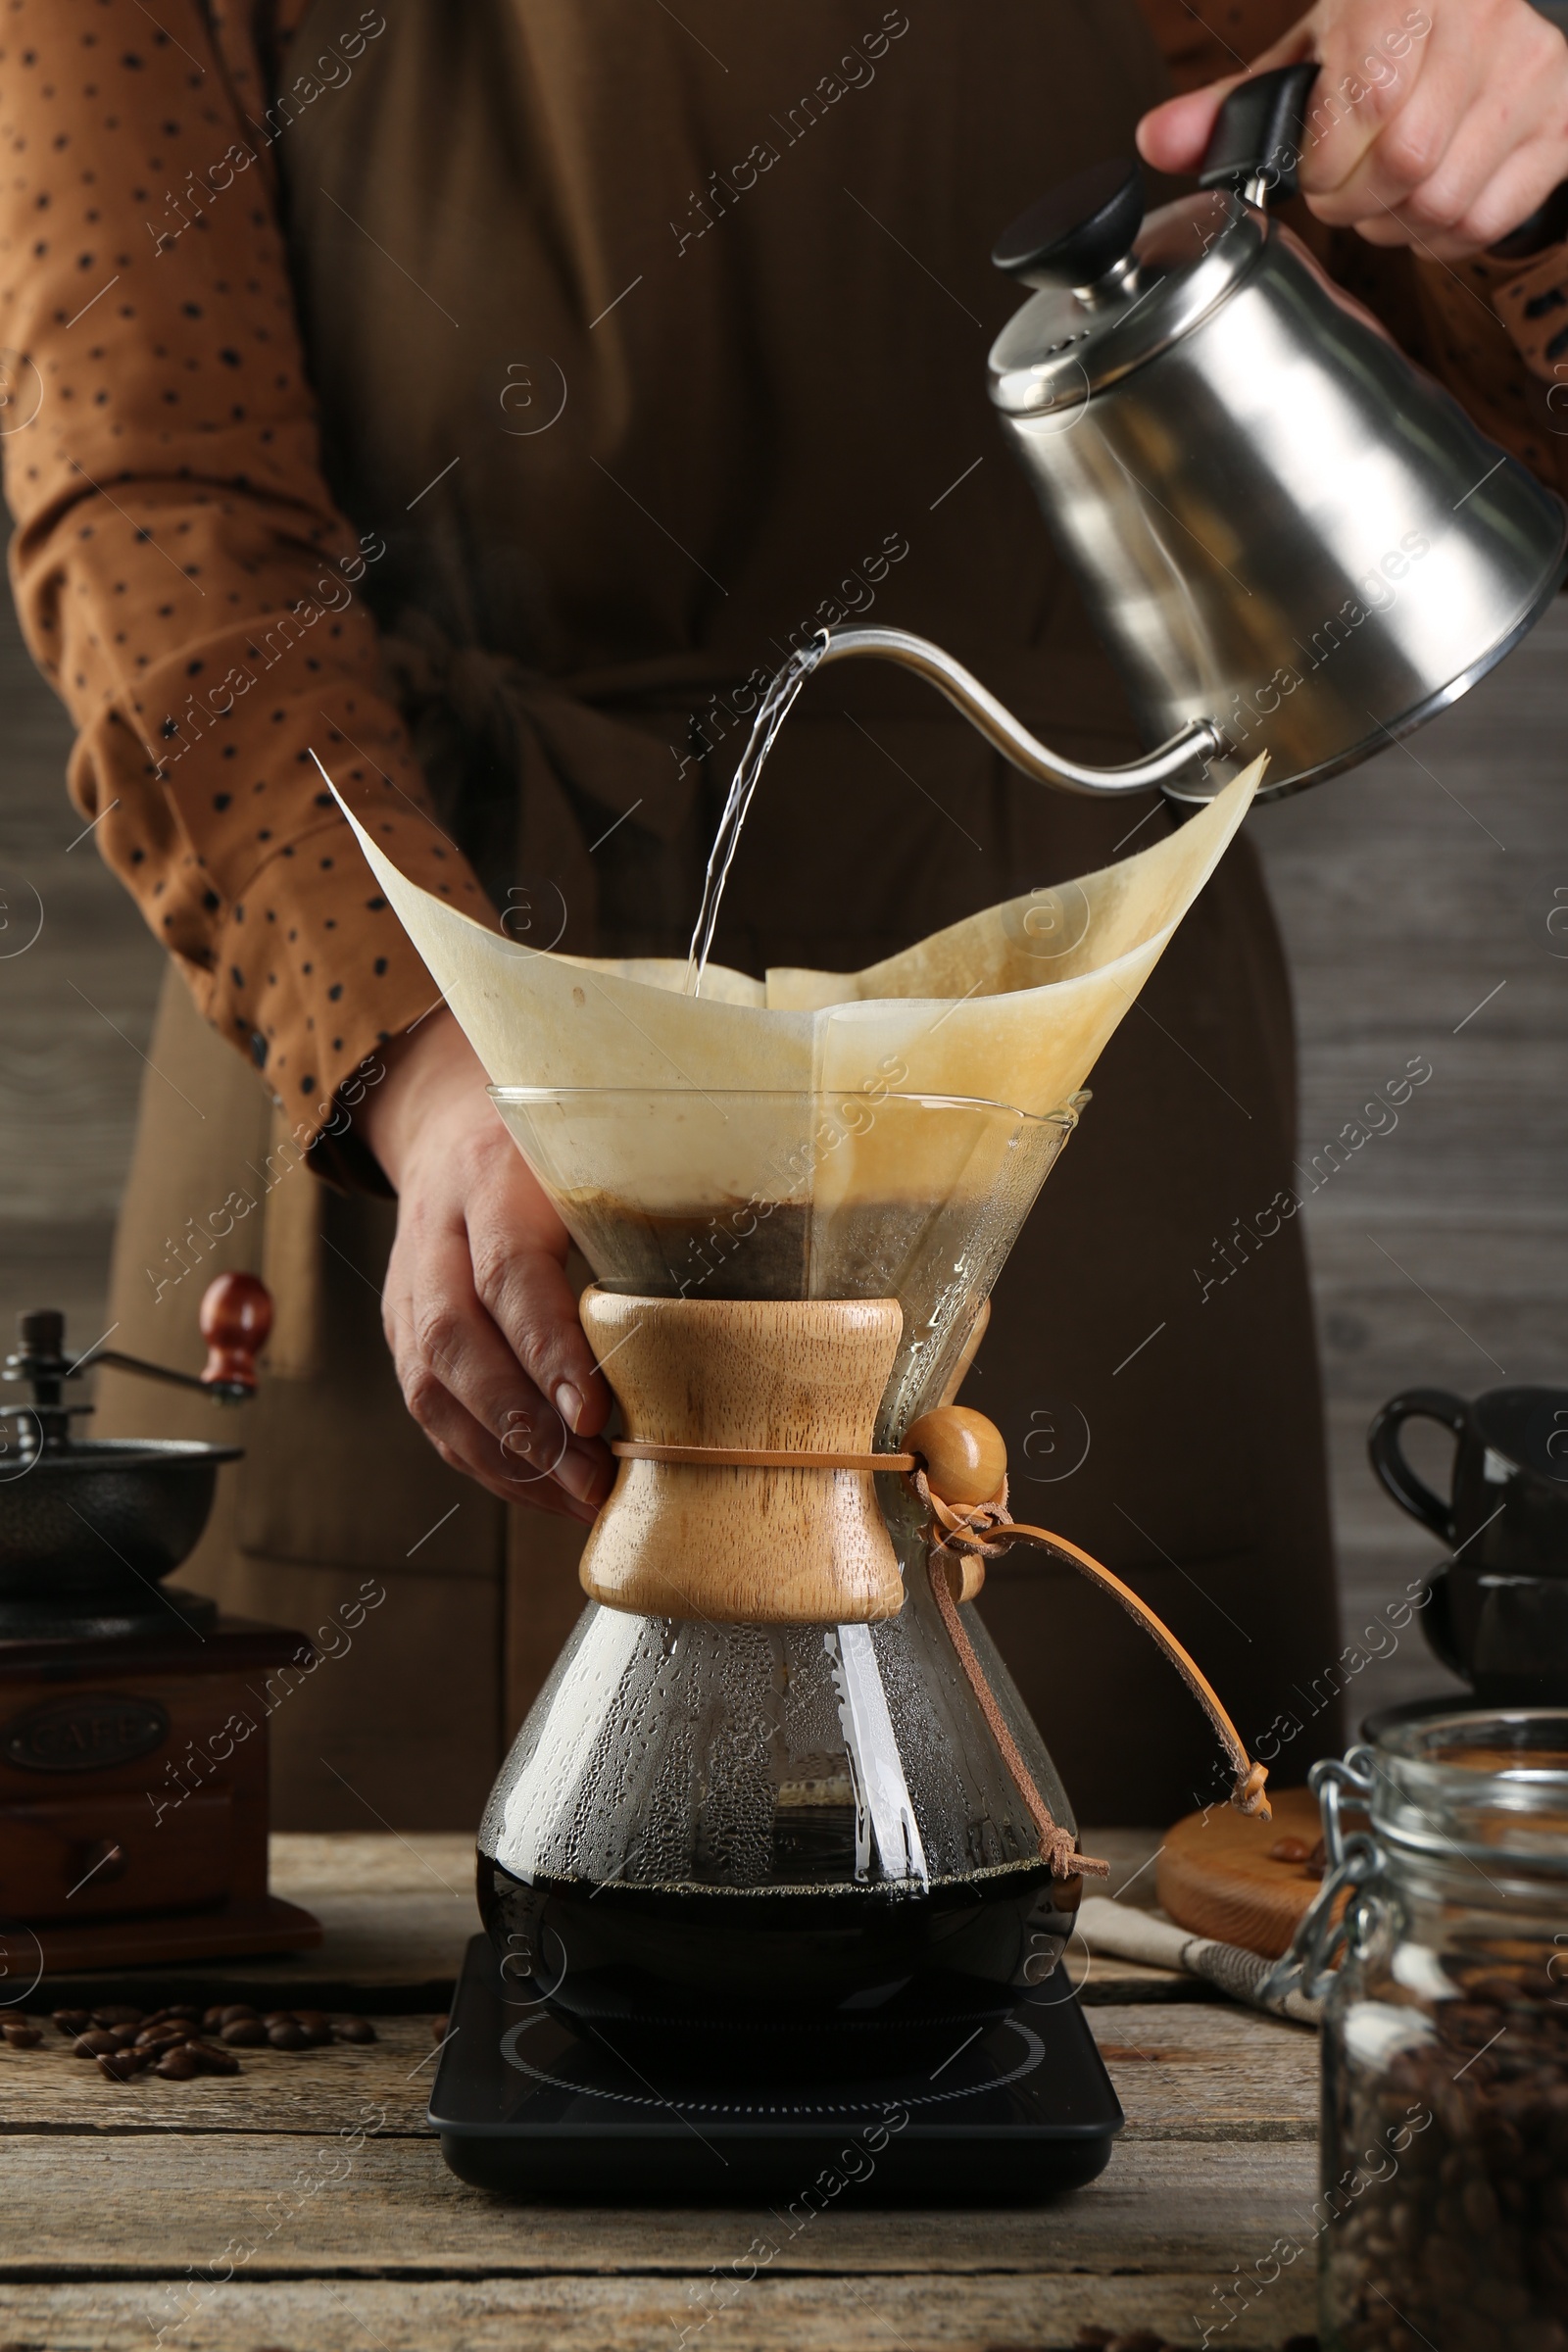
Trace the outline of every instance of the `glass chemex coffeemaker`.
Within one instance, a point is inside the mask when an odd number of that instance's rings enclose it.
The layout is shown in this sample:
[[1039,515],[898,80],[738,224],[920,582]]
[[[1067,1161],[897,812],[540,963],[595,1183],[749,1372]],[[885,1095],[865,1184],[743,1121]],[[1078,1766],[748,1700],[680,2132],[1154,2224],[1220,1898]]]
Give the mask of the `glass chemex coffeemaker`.
[[1111,868],[974,915],[861,975],[732,971],[600,960],[529,951],[412,885],[357,826],[366,856],[488,1071],[496,1107],[592,1270],[581,1320],[619,1408],[618,1478],[583,1551],[587,1608],[502,1767],[478,1835],[481,1912],[430,2107],[449,2163],[477,2184],[585,2195],[791,2193],[859,2121],[888,2139],[878,2179],[890,2193],[1007,2199],[1089,2179],[1104,2165],[1121,2114],[1060,1963],[1086,1871],[1067,1791],[972,1603],[990,1559],[1016,1543],[1045,1543],[1142,1621],[1212,1714],[1244,1807],[1266,1811],[1262,1781],[1200,1671],[1131,1592],[1067,1542],[1009,1520],[1001,1433],[956,1401],[1008,1250],[1088,1100],[1081,1084],[1248,809],[1257,765],[1167,839]]
[[[720,828],[690,966],[530,953],[408,883],[358,826],[365,855],[490,1075],[499,1111],[593,1270],[582,1320],[622,1414],[619,1474],[582,1559],[590,1605],[516,1739],[480,1828],[479,1886],[488,1935],[471,1948],[430,2110],[449,2161],[468,2180],[561,2194],[792,2195],[857,2132],[878,2132],[877,2192],[999,2201],[1094,2176],[1121,2115],[1059,1965],[1085,1872],[1066,1793],[972,1605],[990,1556],[1040,1542],[1138,1616],[1215,1719],[1244,1810],[1266,1810],[1261,1780],[1200,1671],[1129,1591],[1065,1540],[1009,1520],[1001,1436],[955,1401],[999,1268],[1082,1108],[1087,1076],[1260,787],[1273,797],[1349,767],[1449,704],[1520,640],[1562,577],[1568,514],[1331,284],[1266,205],[1293,184],[1315,66],[1244,81],[1221,108],[1200,190],[1145,218],[1137,166],[1108,162],[1039,202],[1002,237],[993,259],[1034,291],[992,350],[990,396],[1124,681],[1151,751],[1122,768],[1086,768],[1041,744],[946,650],[893,627],[836,628],[788,664],[761,707]],[[850,657],[898,662],[942,691],[1016,768],[1053,788],[1093,796],[1160,790],[1188,819],[1170,838],[1105,871],[989,909],[858,975],[706,967],[719,890],[768,743],[812,667]]]

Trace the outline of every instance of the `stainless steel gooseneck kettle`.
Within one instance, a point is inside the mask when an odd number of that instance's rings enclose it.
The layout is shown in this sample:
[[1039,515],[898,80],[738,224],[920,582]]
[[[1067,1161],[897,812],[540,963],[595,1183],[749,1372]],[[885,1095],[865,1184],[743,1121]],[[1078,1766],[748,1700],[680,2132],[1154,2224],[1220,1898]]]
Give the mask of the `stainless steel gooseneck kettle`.
[[1005,231],[993,260],[1035,290],[990,353],[990,391],[1056,540],[1121,670],[1141,732],[1159,749],[1125,768],[1087,769],[1045,749],[941,647],[892,628],[834,631],[821,660],[867,655],[902,662],[933,682],[1021,770],[1059,789],[1102,795],[1160,788],[1174,801],[1202,803],[1263,750],[1271,760],[1260,799],[1277,798],[1356,763],[1452,702],[1515,646],[1547,605],[1565,569],[1568,509],[1492,442],[1264,209],[1268,191],[1292,193],[1314,66],[1288,68],[1240,85],[1222,109],[1198,191],[1145,218],[1138,166],[1107,162],[1044,198]]

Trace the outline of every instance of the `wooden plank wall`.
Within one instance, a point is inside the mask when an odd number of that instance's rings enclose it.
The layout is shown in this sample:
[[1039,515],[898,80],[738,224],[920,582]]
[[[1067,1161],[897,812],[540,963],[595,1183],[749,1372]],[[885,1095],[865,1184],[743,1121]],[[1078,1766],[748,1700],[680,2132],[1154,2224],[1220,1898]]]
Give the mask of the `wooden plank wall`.
[[[1333,1437],[1336,1513],[1348,1633],[1359,1633],[1439,1548],[1382,1498],[1366,1468],[1362,1437],[1372,1409],[1400,1387],[1431,1382],[1470,1392],[1507,1380],[1568,1380],[1568,1098],[1561,1052],[1568,985],[1568,607],[1561,605],[1495,676],[1403,749],[1253,818],[1292,953],[1302,1055],[1301,1131],[1303,1168],[1414,1054],[1427,1056],[1434,1072],[1398,1118],[1309,1197],[1306,1208]],[[29,1304],[61,1303],[83,1345],[99,1331],[112,1217],[129,1144],[161,964],[138,916],[100,864],[63,792],[68,726],[25,657],[8,606],[0,614],[0,1316]],[[1356,1679],[1353,1694],[1369,1708],[1448,1685],[1412,1629]]]
[[[1560,599],[1537,631],[1489,680],[1401,748],[1253,817],[1292,955],[1301,1054],[1300,1157],[1304,1167],[1412,1056],[1425,1056],[1434,1073],[1386,1131],[1307,1198],[1307,1222],[1333,1442],[1336,1523],[1348,1635],[1359,1632],[1443,1547],[1385,1499],[1366,1464],[1363,1434],[1374,1409],[1404,1387],[1433,1384],[1468,1395],[1506,1382],[1568,1382],[1568,600]],[[1390,1657],[1356,1677],[1355,1690],[1372,1707],[1452,1686],[1412,1629]],[[1409,1449],[1435,1483],[1446,1473],[1447,1443],[1434,1436]]]

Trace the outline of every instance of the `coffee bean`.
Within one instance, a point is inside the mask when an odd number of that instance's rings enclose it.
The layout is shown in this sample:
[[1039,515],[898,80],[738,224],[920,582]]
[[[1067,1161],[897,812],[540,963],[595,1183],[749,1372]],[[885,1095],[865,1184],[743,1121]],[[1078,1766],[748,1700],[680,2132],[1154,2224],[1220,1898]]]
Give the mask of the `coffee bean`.
[[268,2039],[268,2032],[257,2018],[240,2018],[221,2028],[219,2036],[223,2044],[233,2047],[254,2047],[266,2045]]
[[74,2053],[82,2058],[92,2058],[116,2052],[122,2045],[118,2043],[112,2033],[98,2029],[90,2029],[74,2039],[73,2045]]
[[147,2062],[147,2054],[132,2047],[126,2047],[98,2055],[97,2063],[100,2070],[109,2080],[122,2082],[130,2081],[142,2071]]
[[189,2045],[180,2045],[165,2051],[157,2061],[155,2070],[161,2078],[185,2082],[192,2079],[202,2070]]
[[90,2012],[79,2009],[60,2009],[52,2013],[52,2021],[63,2034],[74,2036],[89,2029],[91,2022]]
[[298,2021],[298,2029],[304,2037],[306,2046],[315,2047],[330,2045],[334,2037],[330,2023],[325,2017],[316,2018],[301,2017]]
[[445,2039],[449,2031],[450,2017],[444,2014],[435,2017],[432,2021],[432,2040],[439,2042]]
[[196,2062],[199,2072],[220,2076],[235,2076],[241,2071],[238,2062],[227,2049],[205,2041],[193,2041],[185,2045],[188,2053]]
[[220,2028],[244,2019],[254,2019],[258,2014],[254,2006],[247,2004],[230,2004],[217,2011],[209,2012],[203,2022],[208,2026],[213,2020]]
[[307,2046],[305,2032],[296,2024],[283,2018],[267,2029],[267,2038],[274,2048],[289,2050],[298,2050]]
[[3,2027],[4,2037],[9,2046],[17,2048],[32,2048],[40,2045],[44,2037],[41,2031],[23,2018],[12,2021],[8,2020]]
[[137,2008],[125,2006],[96,2007],[92,2012],[92,2022],[96,2027],[107,2029],[124,2025],[140,2025],[144,2020],[144,2012]]
[[162,2024],[145,2026],[135,2033],[135,2047],[156,2048],[188,2040],[192,2034],[188,2023],[170,2021]]
[[281,2025],[294,2025],[299,2022],[294,2011],[287,2009],[276,2009],[262,2013],[262,2023],[269,2028]]
[[1334,2218],[1322,2240],[1333,2332],[1348,2352],[1421,2352],[1424,2342],[1450,2352],[1568,2352],[1568,2016],[1549,1967],[1556,1953],[1513,1941],[1490,1958],[1441,1955],[1458,1997],[1423,2003],[1433,2034],[1383,2064],[1341,2070],[1334,2113],[1338,2165],[1373,2167],[1394,2158],[1386,2178],[1358,2177],[1354,2206]]
[[128,2046],[136,2040],[141,2030],[136,2023],[126,2022],[110,2027],[108,2030],[116,2043],[122,2046]]
[[374,2028],[365,2017],[350,2015],[332,2020],[331,2032],[335,2038],[348,2043],[366,2044],[375,2042],[377,2037]]
[[1306,1861],[1311,1850],[1307,1841],[1296,1836],[1286,1836],[1275,1841],[1269,1849],[1269,1859],[1288,1864],[1299,1864]]

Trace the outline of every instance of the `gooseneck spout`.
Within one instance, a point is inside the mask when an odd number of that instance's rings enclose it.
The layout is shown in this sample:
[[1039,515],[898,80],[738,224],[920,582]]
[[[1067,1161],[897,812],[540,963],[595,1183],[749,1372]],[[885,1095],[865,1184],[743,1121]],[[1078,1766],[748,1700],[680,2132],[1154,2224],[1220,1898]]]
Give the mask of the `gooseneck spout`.
[[1138,761],[1102,769],[1082,765],[1043,746],[975,676],[941,647],[917,635],[894,628],[870,626],[827,631],[818,665],[857,657],[885,660],[910,669],[942,693],[1010,763],[1027,776],[1057,789],[1085,796],[1123,796],[1157,789],[1177,779],[1194,777],[1204,764],[1227,748],[1220,729],[1207,718],[1195,719]]

